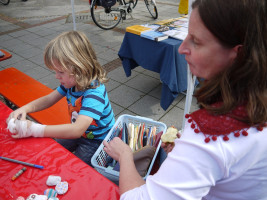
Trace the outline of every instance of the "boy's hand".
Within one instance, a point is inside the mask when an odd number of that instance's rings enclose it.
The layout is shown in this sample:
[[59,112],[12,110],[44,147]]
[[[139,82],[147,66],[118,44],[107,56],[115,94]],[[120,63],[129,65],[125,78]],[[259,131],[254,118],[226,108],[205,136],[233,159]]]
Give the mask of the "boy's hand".
[[12,118],[22,120],[26,120],[27,111],[26,110],[24,107],[20,107],[22,108],[19,108],[11,113],[10,114],[6,121],[8,124],[9,122]]
[[14,138],[23,138],[32,136],[35,137],[43,137],[44,135],[44,130],[46,126],[47,125],[44,125],[38,124],[28,120],[20,120],[12,118],[13,119],[9,120],[8,126],[8,130],[13,134],[11,136]]

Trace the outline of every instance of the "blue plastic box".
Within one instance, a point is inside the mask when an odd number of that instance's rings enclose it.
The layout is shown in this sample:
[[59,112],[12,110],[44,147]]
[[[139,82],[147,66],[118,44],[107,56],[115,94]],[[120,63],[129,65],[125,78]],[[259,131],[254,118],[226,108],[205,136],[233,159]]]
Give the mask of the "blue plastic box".
[[[140,117],[140,116],[125,115],[121,115],[117,120],[115,124],[111,130],[109,132],[105,139],[108,142],[113,139],[114,135],[112,134],[114,129],[117,128],[122,128],[124,123],[129,124],[129,123],[133,123],[134,125],[138,125],[141,123],[145,123],[145,128],[153,127],[154,126],[157,128],[156,133],[163,131],[163,135],[166,132],[167,128],[165,124],[161,122],[155,121],[149,118]],[[107,161],[109,157],[107,153],[103,150],[104,146],[103,143],[102,143],[97,150],[93,156],[91,160],[92,165],[94,166],[97,171],[115,183],[118,184],[119,180],[119,172],[112,169],[106,167]],[[160,141],[155,152],[155,154],[149,166],[148,170],[146,174],[143,178],[146,179],[147,177],[150,173],[154,163],[160,147],[161,143],[161,141]]]

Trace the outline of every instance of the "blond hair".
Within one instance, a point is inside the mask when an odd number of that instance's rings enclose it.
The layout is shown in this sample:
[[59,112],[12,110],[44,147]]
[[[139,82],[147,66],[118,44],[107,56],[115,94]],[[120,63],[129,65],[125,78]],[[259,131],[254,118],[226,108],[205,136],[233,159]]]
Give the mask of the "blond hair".
[[90,85],[94,79],[101,83],[107,82],[106,73],[102,67],[97,60],[96,55],[90,42],[86,35],[82,32],[78,31],[71,31],[69,32],[64,32],[48,43],[45,49],[44,58],[45,63],[48,68],[53,70],[57,69],[55,63],[56,63],[62,66],[62,70],[68,71],[75,76],[76,84],[76,88],[80,91],[90,88],[94,87]]

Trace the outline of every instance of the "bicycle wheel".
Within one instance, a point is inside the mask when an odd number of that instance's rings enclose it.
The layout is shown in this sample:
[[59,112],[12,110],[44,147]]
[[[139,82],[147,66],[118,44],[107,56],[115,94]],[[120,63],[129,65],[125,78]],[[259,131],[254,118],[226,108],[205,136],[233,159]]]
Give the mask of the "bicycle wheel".
[[145,3],[148,10],[152,17],[152,18],[157,19],[158,17],[157,7],[156,6],[153,0],[145,0]]
[[122,18],[119,7],[120,6],[120,2],[116,1],[116,4],[111,7],[107,8],[102,7],[97,5],[98,4],[98,0],[94,0],[92,3],[91,8],[91,15],[94,22],[97,26],[105,30],[108,30],[113,28],[117,26]]
[[132,0],[133,4],[133,8],[135,8],[137,4],[138,0]]
[[0,3],[4,5],[8,5],[10,1],[11,0],[0,0]]

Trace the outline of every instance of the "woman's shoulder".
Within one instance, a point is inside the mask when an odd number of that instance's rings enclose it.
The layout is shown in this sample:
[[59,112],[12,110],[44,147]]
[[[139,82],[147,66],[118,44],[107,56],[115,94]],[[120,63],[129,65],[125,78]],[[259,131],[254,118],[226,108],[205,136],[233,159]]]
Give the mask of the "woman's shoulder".
[[[202,134],[205,136],[204,141],[207,143],[211,141],[211,140],[216,141],[219,136],[223,138],[224,141],[228,141],[230,139],[229,135],[233,135],[237,138],[245,136],[249,136],[247,131],[251,126],[239,119],[245,118],[247,115],[245,106],[239,106],[233,110],[229,113],[218,115],[212,114],[203,108],[185,116],[190,126],[196,134]],[[253,126],[259,130],[259,131],[263,130],[263,127],[255,125],[257,126]]]
[[[248,127],[245,132],[244,136],[241,131],[237,130],[225,135],[206,134],[201,131],[195,131],[195,128],[192,128],[192,123],[186,121],[185,127],[182,134],[180,138],[175,140],[175,146],[186,146],[190,149],[197,149],[198,154],[205,155],[210,155],[216,160],[220,160],[221,164],[224,165],[226,170],[230,168],[241,160],[250,160],[254,162],[263,159],[263,156],[267,150],[267,126],[261,130],[259,130],[255,127]],[[210,126],[216,126],[211,123]],[[227,139],[224,138],[227,136]],[[213,130],[217,130],[216,128]],[[206,139],[209,138],[209,140]]]

